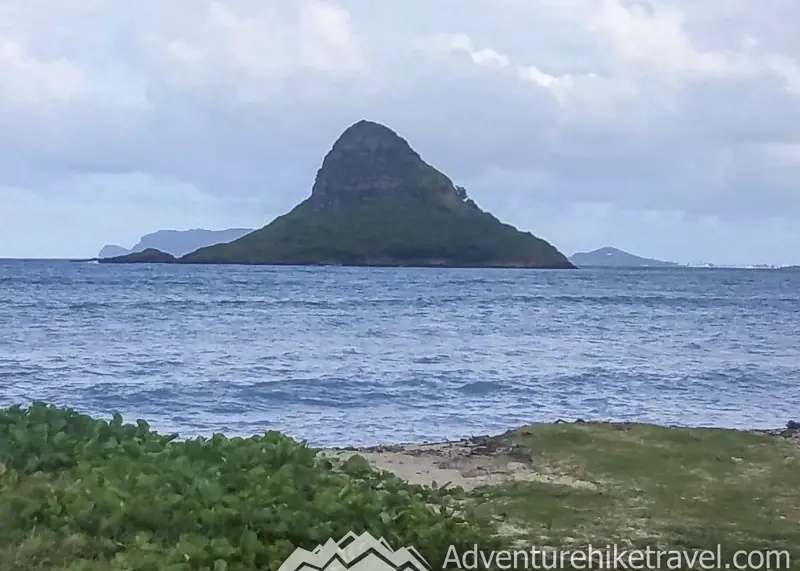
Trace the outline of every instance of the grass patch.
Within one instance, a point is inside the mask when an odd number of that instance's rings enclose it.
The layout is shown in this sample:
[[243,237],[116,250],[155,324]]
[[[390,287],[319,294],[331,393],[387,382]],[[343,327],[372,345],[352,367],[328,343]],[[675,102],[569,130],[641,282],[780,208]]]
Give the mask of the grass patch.
[[666,428],[633,424],[587,424],[546,425],[523,428],[498,437],[501,449],[514,450],[515,460],[527,463],[532,469],[596,483],[595,489],[521,481],[478,489],[474,493],[485,513],[493,514],[520,531],[529,544],[563,547],[612,544],[670,549],[713,549],[719,543],[726,553],[741,550],[789,549],[794,559],[800,561],[800,448],[796,443],[771,436],[730,430]]

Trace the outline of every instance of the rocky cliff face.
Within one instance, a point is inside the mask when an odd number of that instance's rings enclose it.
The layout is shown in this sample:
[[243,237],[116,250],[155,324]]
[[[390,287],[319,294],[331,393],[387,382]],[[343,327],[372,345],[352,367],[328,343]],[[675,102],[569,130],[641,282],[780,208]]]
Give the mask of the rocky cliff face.
[[418,153],[412,149],[408,142],[392,130],[378,123],[362,120],[346,129],[338,139],[324,158],[313,185],[309,206],[318,211],[345,211],[365,204],[414,202],[447,208],[458,208],[465,205],[474,206],[468,199],[464,190],[455,186],[449,178],[424,162]]

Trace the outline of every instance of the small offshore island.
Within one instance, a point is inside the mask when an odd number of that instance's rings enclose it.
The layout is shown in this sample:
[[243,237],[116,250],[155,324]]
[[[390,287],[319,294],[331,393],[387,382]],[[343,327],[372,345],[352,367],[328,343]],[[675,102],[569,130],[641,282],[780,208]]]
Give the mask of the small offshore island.
[[378,123],[362,120],[346,129],[325,157],[316,177],[310,197],[266,226],[230,242],[209,246],[179,257],[154,249],[97,260],[101,263],[147,263],[311,265],[575,269],[567,257],[545,240],[506,224],[480,208],[468,197],[465,189],[454,184],[451,179],[425,162],[409,143],[392,130]]

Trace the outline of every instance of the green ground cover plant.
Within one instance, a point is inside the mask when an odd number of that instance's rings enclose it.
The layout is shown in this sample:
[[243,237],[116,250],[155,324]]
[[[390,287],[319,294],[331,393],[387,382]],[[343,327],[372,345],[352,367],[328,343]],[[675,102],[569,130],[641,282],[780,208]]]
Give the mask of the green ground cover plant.
[[117,413],[110,422],[39,402],[25,408],[17,406],[0,410],[0,568],[4,571],[180,571],[201,570],[226,571],[275,570],[296,547],[312,548],[332,537],[337,539],[349,531],[367,531],[386,540],[396,548],[413,544],[428,561],[442,561],[450,543],[465,549],[477,543],[490,550],[500,545],[487,520],[472,514],[458,492],[412,485],[388,473],[375,471],[359,455],[336,467],[312,448],[276,432],[245,438],[228,438],[220,434],[186,440],[153,431],[143,419],[128,425]]

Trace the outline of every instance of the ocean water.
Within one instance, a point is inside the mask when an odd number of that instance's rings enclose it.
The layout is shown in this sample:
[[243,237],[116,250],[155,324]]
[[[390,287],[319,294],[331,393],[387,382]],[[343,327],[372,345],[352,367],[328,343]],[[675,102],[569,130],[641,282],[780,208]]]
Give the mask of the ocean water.
[[526,423],[565,419],[646,421],[667,424],[760,428],[777,427],[800,416],[800,271],[686,269],[542,271],[516,270],[388,269],[207,266],[120,266],[48,261],[0,261],[0,405],[43,400],[107,418],[116,410],[128,420],[145,418],[158,430],[188,436],[217,432],[246,435],[277,429],[316,445],[356,445],[450,439],[502,431]]

